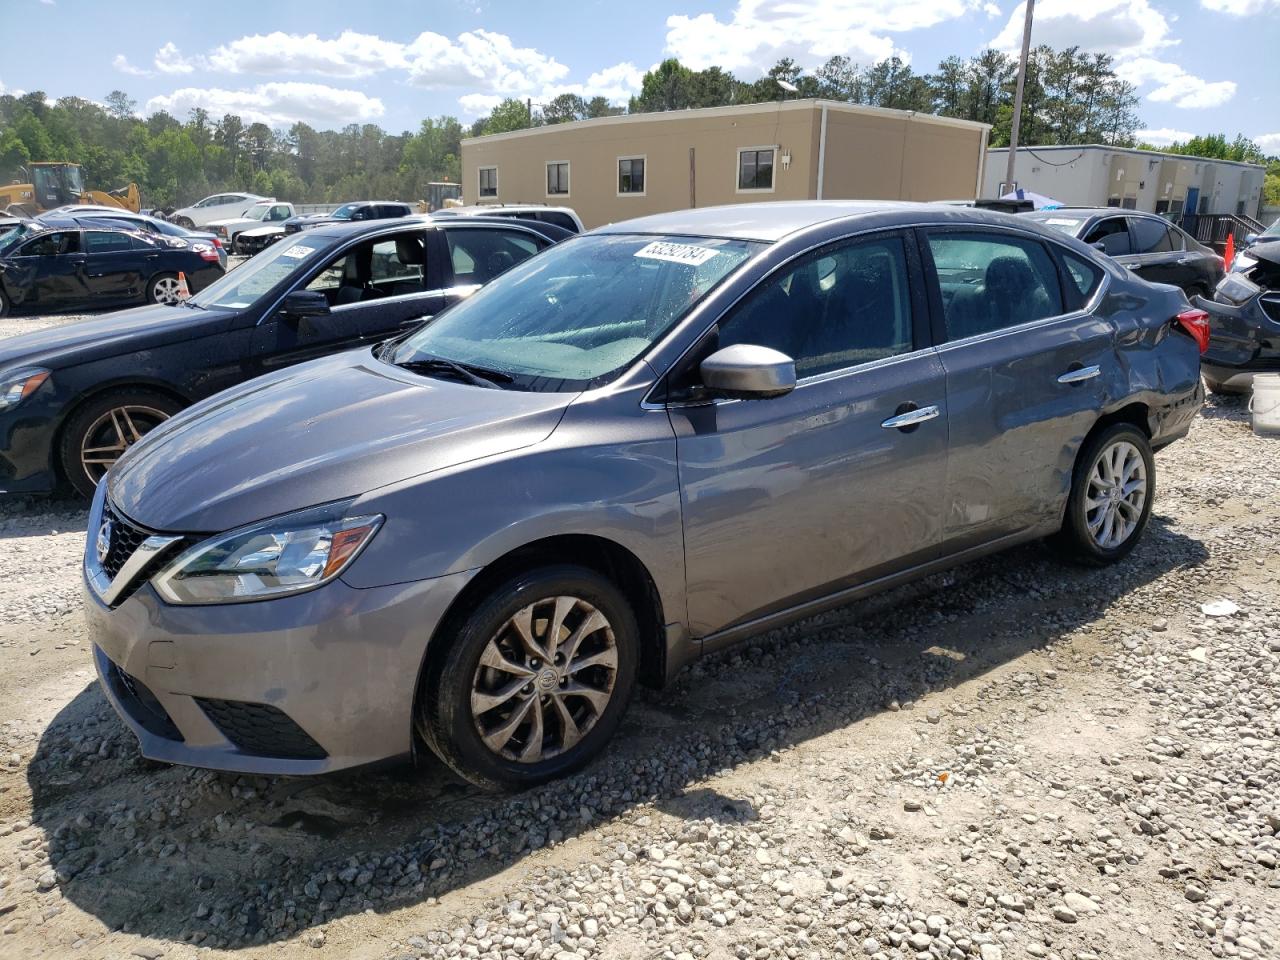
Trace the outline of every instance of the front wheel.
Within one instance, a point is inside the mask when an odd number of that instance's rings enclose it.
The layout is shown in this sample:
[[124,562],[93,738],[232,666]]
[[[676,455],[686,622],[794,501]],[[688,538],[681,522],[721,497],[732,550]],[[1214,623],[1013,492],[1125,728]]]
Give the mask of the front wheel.
[[191,219],[186,217],[178,217],[172,221],[178,226],[189,230],[194,229],[195,225]]
[[417,728],[431,749],[459,775],[486,789],[522,789],[564,775],[583,766],[602,750],[617,728],[634,688],[639,638],[635,617],[626,599],[613,583],[591,569],[559,564],[520,574],[497,586],[456,628],[456,633],[437,637],[427,654],[428,664],[418,697]]
[[0,319],[8,315],[10,308],[10,304],[7,296],[2,288],[0,288]]
[[182,409],[182,405],[166,395],[141,388],[114,391],[89,401],[71,415],[62,434],[60,456],[64,475],[75,490],[84,497],[91,499],[100,480],[126,450],[157,426]]
[[1077,459],[1064,522],[1057,543],[1072,559],[1092,565],[1105,565],[1119,561],[1135,547],[1149,520],[1155,489],[1155,464],[1149,441],[1143,432],[1131,424],[1116,423],[1100,431],[1083,446]]

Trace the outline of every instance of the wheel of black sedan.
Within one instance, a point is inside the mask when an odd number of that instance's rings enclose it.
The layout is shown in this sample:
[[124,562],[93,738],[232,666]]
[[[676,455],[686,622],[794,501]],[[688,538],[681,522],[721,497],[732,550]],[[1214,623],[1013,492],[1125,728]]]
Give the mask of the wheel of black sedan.
[[1136,545],[1148,522],[1154,497],[1155,465],[1149,441],[1145,434],[1130,423],[1117,423],[1103,429],[1086,442],[1078,455],[1064,523],[1058,538],[1059,545],[1074,559],[1093,565],[1113,564],[1128,554]]
[[182,409],[182,405],[170,397],[153,391],[140,388],[112,392],[89,401],[71,415],[61,436],[61,459],[64,476],[76,491],[91,498],[99,481],[126,450],[157,426]]
[[638,633],[633,612],[617,587],[594,571],[572,566],[556,566],[522,574],[497,587],[452,634],[436,637],[432,644],[448,645],[437,664],[430,663],[435,651],[429,647],[427,672],[419,697],[418,727],[427,743],[456,773],[486,788],[519,788],[533,785],[576,770],[598,753],[614,733],[632,693],[636,669]]
[[148,281],[147,290],[147,300],[152,303],[170,305],[179,303],[181,299],[179,295],[180,283],[176,274],[170,273],[162,273],[153,277]]
[[10,308],[8,297],[2,289],[0,289],[0,318],[7,316]]

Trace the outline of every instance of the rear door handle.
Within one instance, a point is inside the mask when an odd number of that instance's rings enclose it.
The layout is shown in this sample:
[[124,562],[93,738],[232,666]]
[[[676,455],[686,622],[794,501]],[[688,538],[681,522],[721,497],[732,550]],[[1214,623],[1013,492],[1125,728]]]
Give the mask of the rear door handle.
[[880,426],[887,429],[910,429],[920,424],[939,417],[940,413],[939,407],[935,405],[930,405],[901,413],[884,420]]
[[1100,376],[1101,372],[1099,365],[1090,365],[1067,371],[1057,378],[1057,382],[1061,384],[1074,384],[1083,382]]

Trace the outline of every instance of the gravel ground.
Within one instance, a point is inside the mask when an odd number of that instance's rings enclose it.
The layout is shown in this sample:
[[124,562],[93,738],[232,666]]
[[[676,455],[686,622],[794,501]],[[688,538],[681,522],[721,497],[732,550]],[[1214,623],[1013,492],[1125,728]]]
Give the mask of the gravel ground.
[[[849,957],[978,960],[1275,956],[1280,950],[1280,751],[1280,442],[1253,437],[1241,402],[1211,400],[1188,438],[1158,455],[1159,499],[1145,540],[1126,563],[1103,572],[1062,566],[1035,544],[783,630],[687,670],[670,691],[640,694],[610,754],[577,777],[514,797],[482,796],[433,763],[312,780],[230,776],[148,764],[95,687],[77,595],[85,512],[71,501],[0,503],[0,899],[0,957],[185,958],[225,951],[244,957],[420,958],[537,958],[541,960]],[[1229,599],[1226,615],[1206,615],[1201,605]]]

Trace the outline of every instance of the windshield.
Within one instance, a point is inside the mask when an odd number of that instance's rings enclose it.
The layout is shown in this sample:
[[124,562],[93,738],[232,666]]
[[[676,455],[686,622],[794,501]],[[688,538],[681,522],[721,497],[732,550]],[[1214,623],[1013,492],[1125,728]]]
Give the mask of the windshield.
[[329,215],[332,219],[345,220],[349,220],[358,208],[358,204],[346,204],[339,207]]
[[24,237],[43,227],[29,223],[15,223],[17,224],[0,225],[0,253],[15,244]]
[[1274,222],[1260,235],[1262,236],[1273,237],[1280,236],[1280,217]]
[[1088,218],[1067,216],[1057,212],[1023,214],[1027,219],[1035,221],[1073,237],[1078,236],[1080,230]]
[[739,240],[605,234],[567,241],[519,264],[394,347],[384,359],[403,366],[440,357],[478,370],[495,371],[511,379],[514,388],[549,390],[581,389],[603,381],[630,365],[714,287],[763,245]]
[[191,298],[191,302],[199,306],[237,309],[249,306],[259,297],[271,290],[294,271],[311,255],[331,242],[328,238],[313,238],[299,237],[291,242],[283,241],[251,259]]

